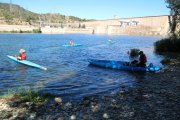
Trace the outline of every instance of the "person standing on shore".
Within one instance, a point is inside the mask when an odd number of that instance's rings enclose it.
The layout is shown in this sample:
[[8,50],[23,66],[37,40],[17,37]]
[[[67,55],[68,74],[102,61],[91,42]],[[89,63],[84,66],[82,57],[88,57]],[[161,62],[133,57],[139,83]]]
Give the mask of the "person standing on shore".
[[24,49],[20,49],[19,51],[19,55],[17,57],[18,60],[26,60],[26,51]]

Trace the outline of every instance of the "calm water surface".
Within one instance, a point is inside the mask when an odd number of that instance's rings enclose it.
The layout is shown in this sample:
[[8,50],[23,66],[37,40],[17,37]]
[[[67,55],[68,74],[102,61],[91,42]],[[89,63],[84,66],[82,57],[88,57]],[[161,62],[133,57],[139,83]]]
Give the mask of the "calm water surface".
[[[124,60],[128,61],[127,50],[134,48],[138,48],[144,51],[148,58],[148,63],[152,62],[156,65],[160,65],[161,56],[155,55],[153,51],[153,43],[160,39],[157,37],[149,37],[127,36],[117,36],[99,35],[77,34],[11,34],[0,34],[0,55],[1,59],[0,64],[0,94],[4,94],[11,90],[15,90],[19,88],[31,88],[40,90],[44,92],[51,93],[57,95],[59,95],[65,99],[76,100],[89,95],[114,93],[115,91],[124,87],[134,87],[138,80],[142,79],[147,75],[145,74],[135,73],[124,71],[113,70],[94,67],[88,65],[88,59],[91,58],[99,59],[118,60]],[[27,59],[48,68],[48,70],[46,71],[22,65],[12,61],[5,55],[17,55],[20,48],[24,48],[27,53]],[[62,44],[67,44],[69,39],[73,39],[77,44],[83,44],[83,46],[75,47],[63,47]],[[114,44],[107,44],[107,40],[112,37]]]

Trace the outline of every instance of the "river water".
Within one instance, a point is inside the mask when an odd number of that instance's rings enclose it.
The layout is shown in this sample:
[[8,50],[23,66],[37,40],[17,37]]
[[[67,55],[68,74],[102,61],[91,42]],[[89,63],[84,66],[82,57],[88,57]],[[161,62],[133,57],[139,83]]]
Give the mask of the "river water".
[[[89,66],[88,59],[93,58],[97,59],[116,60],[123,60],[128,61],[127,51],[133,48],[138,48],[142,50],[146,53],[148,59],[148,63],[152,62],[153,64],[157,65],[161,65],[160,62],[163,57],[156,55],[153,51],[153,43],[161,38],[155,37],[129,36],[107,35],[76,34],[0,34],[0,58],[1,56],[0,65],[0,95],[5,94],[9,91],[14,91],[20,88],[29,88],[42,91],[43,92],[61,96],[62,98],[70,100],[78,100],[85,96],[93,95],[108,94],[112,94],[116,92],[116,91],[125,87],[134,87],[140,78],[141,80],[147,75],[145,74],[128,72],[129,71],[123,71],[107,69]],[[17,55],[20,48],[24,48],[26,51],[28,60],[49,68],[45,71],[39,69],[30,67],[16,63],[8,58],[7,55]],[[84,46],[74,47],[63,47],[62,45],[68,43],[69,39],[73,39],[77,44],[81,44]],[[108,44],[107,41],[110,37],[113,40],[114,44]]]

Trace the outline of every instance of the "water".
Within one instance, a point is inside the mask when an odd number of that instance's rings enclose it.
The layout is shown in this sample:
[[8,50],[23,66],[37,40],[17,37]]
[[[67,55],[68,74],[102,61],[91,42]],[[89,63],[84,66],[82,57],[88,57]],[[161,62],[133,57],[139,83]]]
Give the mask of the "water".
[[[86,34],[0,34],[0,55],[1,59],[0,64],[0,94],[4,94],[11,90],[15,90],[19,88],[30,88],[37,89],[43,92],[50,93],[61,96],[62,98],[70,100],[74,99],[75,100],[80,99],[85,96],[99,94],[107,94],[115,92],[115,91],[124,87],[133,87],[139,79],[142,79],[146,76],[139,73],[135,73],[124,71],[105,69],[94,67],[88,65],[88,59],[91,58],[99,59],[118,60],[124,60],[128,61],[127,51],[133,48],[138,48],[144,51],[148,58],[148,62],[151,62],[156,65],[160,65],[161,56],[154,54],[153,49],[153,43],[160,39],[157,37],[149,37],[127,36],[90,35]],[[9,59],[6,55],[17,55],[20,48],[24,48],[27,53],[27,59],[48,68],[49,69],[45,71],[16,63]],[[83,46],[75,47],[63,47],[62,44],[67,44],[69,39],[73,39],[77,44],[83,44]],[[113,40],[114,44],[107,44],[107,40],[110,38]]]

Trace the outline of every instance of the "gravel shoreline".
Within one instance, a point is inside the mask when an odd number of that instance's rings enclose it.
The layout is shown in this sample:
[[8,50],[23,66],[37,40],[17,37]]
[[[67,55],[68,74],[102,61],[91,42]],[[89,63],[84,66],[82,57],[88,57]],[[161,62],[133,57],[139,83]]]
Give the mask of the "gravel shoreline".
[[56,120],[75,120],[75,119],[79,120],[83,119],[84,120],[100,120],[104,119],[113,120],[168,120],[175,120],[180,119],[180,79],[179,81],[180,75],[180,63],[175,63],[177,64],[172,64],[162,71],[158,73],[147,73],[144,77],[140,77],[135,86],[135,87],[127,89],[121,90],[114,94],[110,94],[102,96],[93,96],[84,98],[81,102],[69,102],[63,103],[60,99],[59,103],[54,101],[54,98],[50,98],[45,104],[39,106],[29,105],[26,112],[17,117],[17,116],[13,119],[22,119],[49,120],[47,119]]
[[180,75],[180,64],[171,65],[166,69],[159,73],[149,73],[144,77],[140,78],[135,87],[128,89],[124,88],[124,89],[115,94],[103,96],[94,96],[83,98],[85,99],[78,103],[71,103],[69,102],[56,105],[52,102],[45,105],[40,108],[35,110],[36,115],[35,119],[52,119],[67,120],[71,119],[98,120],[106,119],[117,120],[121,119],[128,120],[176,120],[180,118],[180,79],[179,81]]

